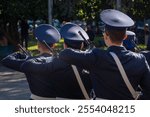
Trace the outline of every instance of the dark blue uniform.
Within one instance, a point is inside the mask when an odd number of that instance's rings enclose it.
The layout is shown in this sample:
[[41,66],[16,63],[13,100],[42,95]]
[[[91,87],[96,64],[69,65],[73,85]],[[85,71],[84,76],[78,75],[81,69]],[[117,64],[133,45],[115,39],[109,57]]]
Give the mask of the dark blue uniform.
[[[134,99],[131,94],[124,81],[116,64],[116,63],[113,58],[110,54],[110,52],[114,52],[117,55],[121,62],[129,80],[135,91],[136,90],[137,90],[139,85],[141,86],[143,94],[141,98],[142,99],[150,99],[150,69],[147,62],[145,58],[142,54],[138,54],[127,50],[121,45],[123,39],[119,39],[124,37],[126,29],[134,24],[133,20],[125,14],[119,11],[111,9],[107,9],[107,10],[102,11],[100,15],[101,19],[106,25],[105,27],[106,29],[104,36],[105,43],[109,46],[107,50],[95,49],[90,50],[92,51],[86,52],[82,52],[76,51],[72,49],[66,49],[60,53],[60,59],[61,59],[70,64],[73,64],[82,68],[89,70],[94,89],[97,97],[99,98],[116,100],[117,99],[121,100],[124,99],[124,100],[129,99]],[[113,31],[117,31],[118,32],[120,31],[124,34],[115,40],[113,37],[110,37],[117,32],[114,33]],[[110,36],[109,32],[113,34]],[[115,41],[111,40],[113,38]]]
[[[22,65],[21,69],[23,72],[36,75],[36,80],[34,79],[28,79],[31,81],[33,80],[34,86],[36,86],[38,87],[34,89],[38,89],[37,91],[39,95],[40,92],[45,94],[46,95],[50,94],[50,93],[54,94],[55,91],[56,97],[68,98],[73,99],[84,99],[84,97],[79,86],[74,73],[70,65],[66,63],[55,57],[41,57],[39,58],[34,58],[27,61]],[[83,69],[78,68],[78,70],[81,76],[82,80],[89,95],[90,95],[91,87],[91,82],[88,74],[83,71]],[[35,92],[34,94],[36,94]]]
[[[72,68],[70,64],[68,64],[65,62],[54,56],[50,56],[52,57],[46,57],[34,58],[27,61],[22,65],[21,70],[24,72],[32,74],[36,74],[38,77],[37,79],[42,82],[47,81],[46,83],[52,87],[51,89],[56,92],[56,97],[66,98],[75,99],[85,99],[85,98],[80,88],[74,73]],[[78,37],[78,30],[79,30],[85,34],[85,32],[78,26],[74,24],[68,24],[62,27],[61,31],[62,32],[65,34],[67,33],[67,38],[69,41],[68,43],[70,46],[72,41],[72,47],[77,48],[81,48],[76,46],[79,45],[80,40],[84,40],[81,38],[76,41],[76,38],[74,37]],[[78,70],[84,85],[87,91],[87,92],[89,96],[92,88],[91,83],[91,81],[89,75],[89,73],[85,72],[86,71],[80,68],[77,68]],[[45,87],[46,88],[46,85],[42,84],[41,83],[40,87]],[[47,87],[47,90],[50,90],[49,87]],[[74,32],[75,29],[77,33]],[[46,79],[48,80],[43,80]],[[63,28],[63,32],[62,30]],[[46,91],[46,89],[44,90]],[[65,41],[66,43],[66,40]],[[50,94],[50,91],[49,92]]]
[[139,52],[145,56],[147,61],[150,67],[150,51],[140,51],[142,52]]
[[[35,57],[26,57],[25,55],[17,54],[13,54],[9,56],[4,59],[3,59],[2,63],[6,66],[15,70],[23,72],[26,75],[29,86],[32,94],[31,97],[32,99],[46,99],[55,98],[56,96],[56,92],[54,89],[54,84],[48,83],[51,82],[50,78],[49,78],[50,76],[46,74],[40,74],[40,71],[36,72],[38,73],[33,73],[28,71],[28,67],[23,68],[25,67],[21,66],[28,60],[35,60],[35,62],[38,62],[44,64],[44,63],[48,63],[50,61],[46,61],[50,58],[51,60],[51,55],[46,52],[42,52],[44,53],[40,55]],[[44,25],[41,25],[34,30],[34,34],[37,39],[39,42],[40,43],[44,45],[44,43],[46,48],[46,45],[50,45],[55,43],[59,41],[60,37],[60,33],[57,30],[57,29],[52,26],[47,24],[42,24]],[[32,98],[33,94],[34,96],[34,98]],[[33,68],[36,69],[36,68],[37,67]],[[41,66],[40,68],[42,69]],[[27,70],[28,72],[25,71]],[[53,60],[53,57],[52,58]]]
[[9,55],[0,61],[2,62],[1,63],[5,66],[20,72],[22,72],[20,69],[21,64],[25,62],[26,60],[30,58],[31,57],[24,55],[26,54],[18,53],[14,53]]
[[150,50],[150,35],[149,37],[147,46],[147,50]]
[[123,46],[128,50],[135,51],[136,43],[136,37],[134,32],[130,31],[126,31],[127,38],[124,40],[123,41]]
[[60,53],[60,58],[70,64],[73,64],[78,66],[89,70],[94,89],[97,97],[107,99],[133,99],[133,98],[129,91],[120,74],[115,62],[109,52],[115,52],[119,58],[122,64],[131,83],[135,90],[138,88],[138,85],[142,85],[141,86],[143,90],[143,99],[150,99],[150,69],[148,66],[147,62],[142,54],[137,54],[130,51],[127,51],[124,47],[120,47],[112,46],[106,51],[107,50],[94,49],[90,52],[80,52],[69,49],[67,49]]
[[[21,69],[21,65],[26,62],[26,61],[34,58],[37,61],[43,63],[47,63],[46,58],[50,58],[48,57],[51,55],[45,54],[39,56],[33,57],[31,58],[19,53],[13,53],[2,60],[2,64],[8,67],[17,71],[19,71],[25,73],[29,86],[31,93],[38,96],[45,97],[56,97],[56,93],[55,90],[53,90],[54,87],[49,83],[50,81],[49,76],[46,74],[41,74],[40,75],[40,71],[38,72],[39,74],[35,73],[28,72],[27,73],[25,69],[29,69],[30,68]],[[36,69],[35,67],[34,69]]]

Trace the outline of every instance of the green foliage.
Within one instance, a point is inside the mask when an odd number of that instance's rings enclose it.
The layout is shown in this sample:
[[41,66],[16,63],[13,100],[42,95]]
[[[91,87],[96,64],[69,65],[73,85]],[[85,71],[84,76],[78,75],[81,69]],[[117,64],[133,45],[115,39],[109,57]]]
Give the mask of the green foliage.
[[[63,20],[63,18],[77,19],[88,20],[98,20],[100,11],[107,8],[115,8],[116,4],[116,0],[70,0],[53,0],[53,17],[59,19],[59,20]],[[48,0],[0,0],[0,16],[2,16],[0,20],[4,19],[2,20],[5,22],[9,22],[9,20],[15,20],[21,18],[32,19],[36,20],[37,19],[47,19],[48,15]],[[147,0],[121,0],[122,2],[122,10],[133,16],[136,19],[142,18],[142,19],[150,17],[149,10],[150,12],[150,2]]]
[[68,20],[76,18],[75,17],[75,13],[76,5],[81,1],[83,0],[54,0],[53,13],[53,17],[58,19],[62,21],[64,20]]
[[[29,40],[28,49],[29,51],[33,56],[39,54],[37,43],[37,40],[33,38],[31,38],[30,42]],[[62,39],[57,43],[55,45],[55,49],[57,52],[61,52],[59,51],[63,49],[63,44],[64,40]]]
[[101,0],[91,0],[93,1],[89,0],[83,0],[77,4],[76,14],[78,18],[79,18],[83,20],[93,20],[97,17],[98,17],[100,9],[101,4]]
[[[36,20],[39,19],[48,20],[48,0],[0,0],[0,30],[3,30],[9,32],[9,36],[15,40],[18,40],[17,28],[17,24],[18,20],[23,18],[28,19]],[[104,9],[111,8],[116,8],[116,0],[53,0],[53,18],[56,18],[62,21],[65,19],[68,20],[72,19],[76,19],[88,21],[94,21],[98,22],[100,18],[99,17],[100,12]],[[149,0],[121,0],[122,11],[125,12],[129,15],[135,20],[142,19],[150,18],[150,12],[149,14],[150,8],[150,4]],[[8,26],[9,23],[9,28]]]
[[122,9],[125,13],[126,12],[135,19],[138,20],[142,20],[150,17],[149,10],[150,12],[150,2],[147,0],[131,0],[133,1],[129,0],[122,0]]
[[48,15],[47,6],[47,0],[15,0],[0,0],[0,30],[4,31],[11,39],[10,39],[15,46],[19,41],[19,36],[17,26],[18,20],[23,19],[30,19],[34,20],[39,19],[47,19],[47,13]]
[[[116,0],[71,0],[54,0],[53,15],[56,18],[61,19],[62,17],[79,18],[85,20],[91,19],[95,19],[98,17],[99,13],[102,9],[111,8],[115,8]],[[14,18],[19,18],[23,17],[31,19],[40,19],[47,18],[48,0],[0,0],[0,10],[1,16],[7,20]],[[150,2],[147,0],[121,0],[122,2],[122,10],[128,12],[137,18],[140,17],[144,18],[146,17],[150,17],[149,10],[150,12]]]
[[23,18],[21,17],[35,19],[39,17],[43,18],[46,14],[47,16],[47,0],[42,1],[44,0],[1,0],[0,3],[2,7],[0,7],[2,15],[7,18],[7,20],[11,18]]

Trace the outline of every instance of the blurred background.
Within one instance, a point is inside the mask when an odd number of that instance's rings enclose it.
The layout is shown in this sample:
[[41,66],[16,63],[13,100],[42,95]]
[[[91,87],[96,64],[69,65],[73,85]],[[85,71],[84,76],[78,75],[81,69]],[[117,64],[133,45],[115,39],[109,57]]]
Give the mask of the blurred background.
[[[94,40],[94,44],[98,47],[103,47],[104,45],[102,34],[102,29],[103,31],[104,25],[102,21],[101,23],[99,16],[100,12],[104,9],[112,8],[120,10],[124,12],[134,19],[135,25],[128,30],[135,31],[136,34],[138,45],[139,46],[144,49],[148,49],[145,43],[145,33],[144,28],[145,24],[148,25],[148,29],[149,31],[150,19],[150,2],[145,0],[88,0],[31,0],[0,0],[0,32],[5,35],[7,42],[3,43],[5,42],[0,41],[0,56],[1,58],[5,56],[18,49],[16,45],[19,43],[34,54],[37,50],[36,41],[34,38],[33,33],[34,28],[41,24],[46,23],[52,24],[54,26],[59,30],[64,23],[68,22],[72,22],[77,24],[90,33],[91,40]],[[62,40],[56,45],[61,49],[62,47]]]
[[[37,42],[33,34],[35,28],[41,24],[47,23],[53,25],[59,30],[66,22],[70,22],[75,23],[82,27],[86,31],[94,45],[99,48],[106,49],[103,39],[102,33],[104,29],[104,23],[100,19],[99,15],[102,10],[107,9],[117,9],[125,13],[131,17],[135,21],[135,25],[127,30],[133,31],[136,37],[134,41],[137,45],[137,47],[143,50],[150,50],[150,41],[149,37],[150,31],[149,32],[150,20],[150,4],[149,0],[0,0],[0,59],[1,59],[19,49],[17,45],[20,44],[33,55],[37,55],[38,53],[37,46]],[[0,99],[28,99],[29,95],[29,91],[27,83],[24,74],[6,68],[0,64]],[[57,51],[61,51],[62,47],[63,40],[56,44]]]

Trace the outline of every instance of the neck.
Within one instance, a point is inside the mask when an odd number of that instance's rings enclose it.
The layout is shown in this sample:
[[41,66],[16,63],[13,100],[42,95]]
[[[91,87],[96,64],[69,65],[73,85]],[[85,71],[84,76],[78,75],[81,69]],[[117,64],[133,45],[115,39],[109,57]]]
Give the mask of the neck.
[[47,51],[40,51],[40,54],[48,54],[52,55],[52,54],[49,50]]
[[113,46],[123,46],[123,43],[110,43],[108,46],[108,47]]
[[[83,43],[82,43],[79,49],[76,50],[82,50],[83,46],[84,46]],[[64,42],[63,47],[64,49],[68,48],[68,47]],[[73,49],[74,49],[74,48],[73,47]]]

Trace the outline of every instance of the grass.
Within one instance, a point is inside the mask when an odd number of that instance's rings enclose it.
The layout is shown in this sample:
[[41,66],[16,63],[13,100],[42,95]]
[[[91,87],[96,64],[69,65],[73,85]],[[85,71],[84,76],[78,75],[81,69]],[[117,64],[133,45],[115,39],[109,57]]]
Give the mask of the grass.
[[146,49],[146,45],[142,44],[139,44],[138,47],[142,49]]
[[32,45],[34,46],[29,46],[28,49],[30,51],[37,50],[38,49],[37,45]]

